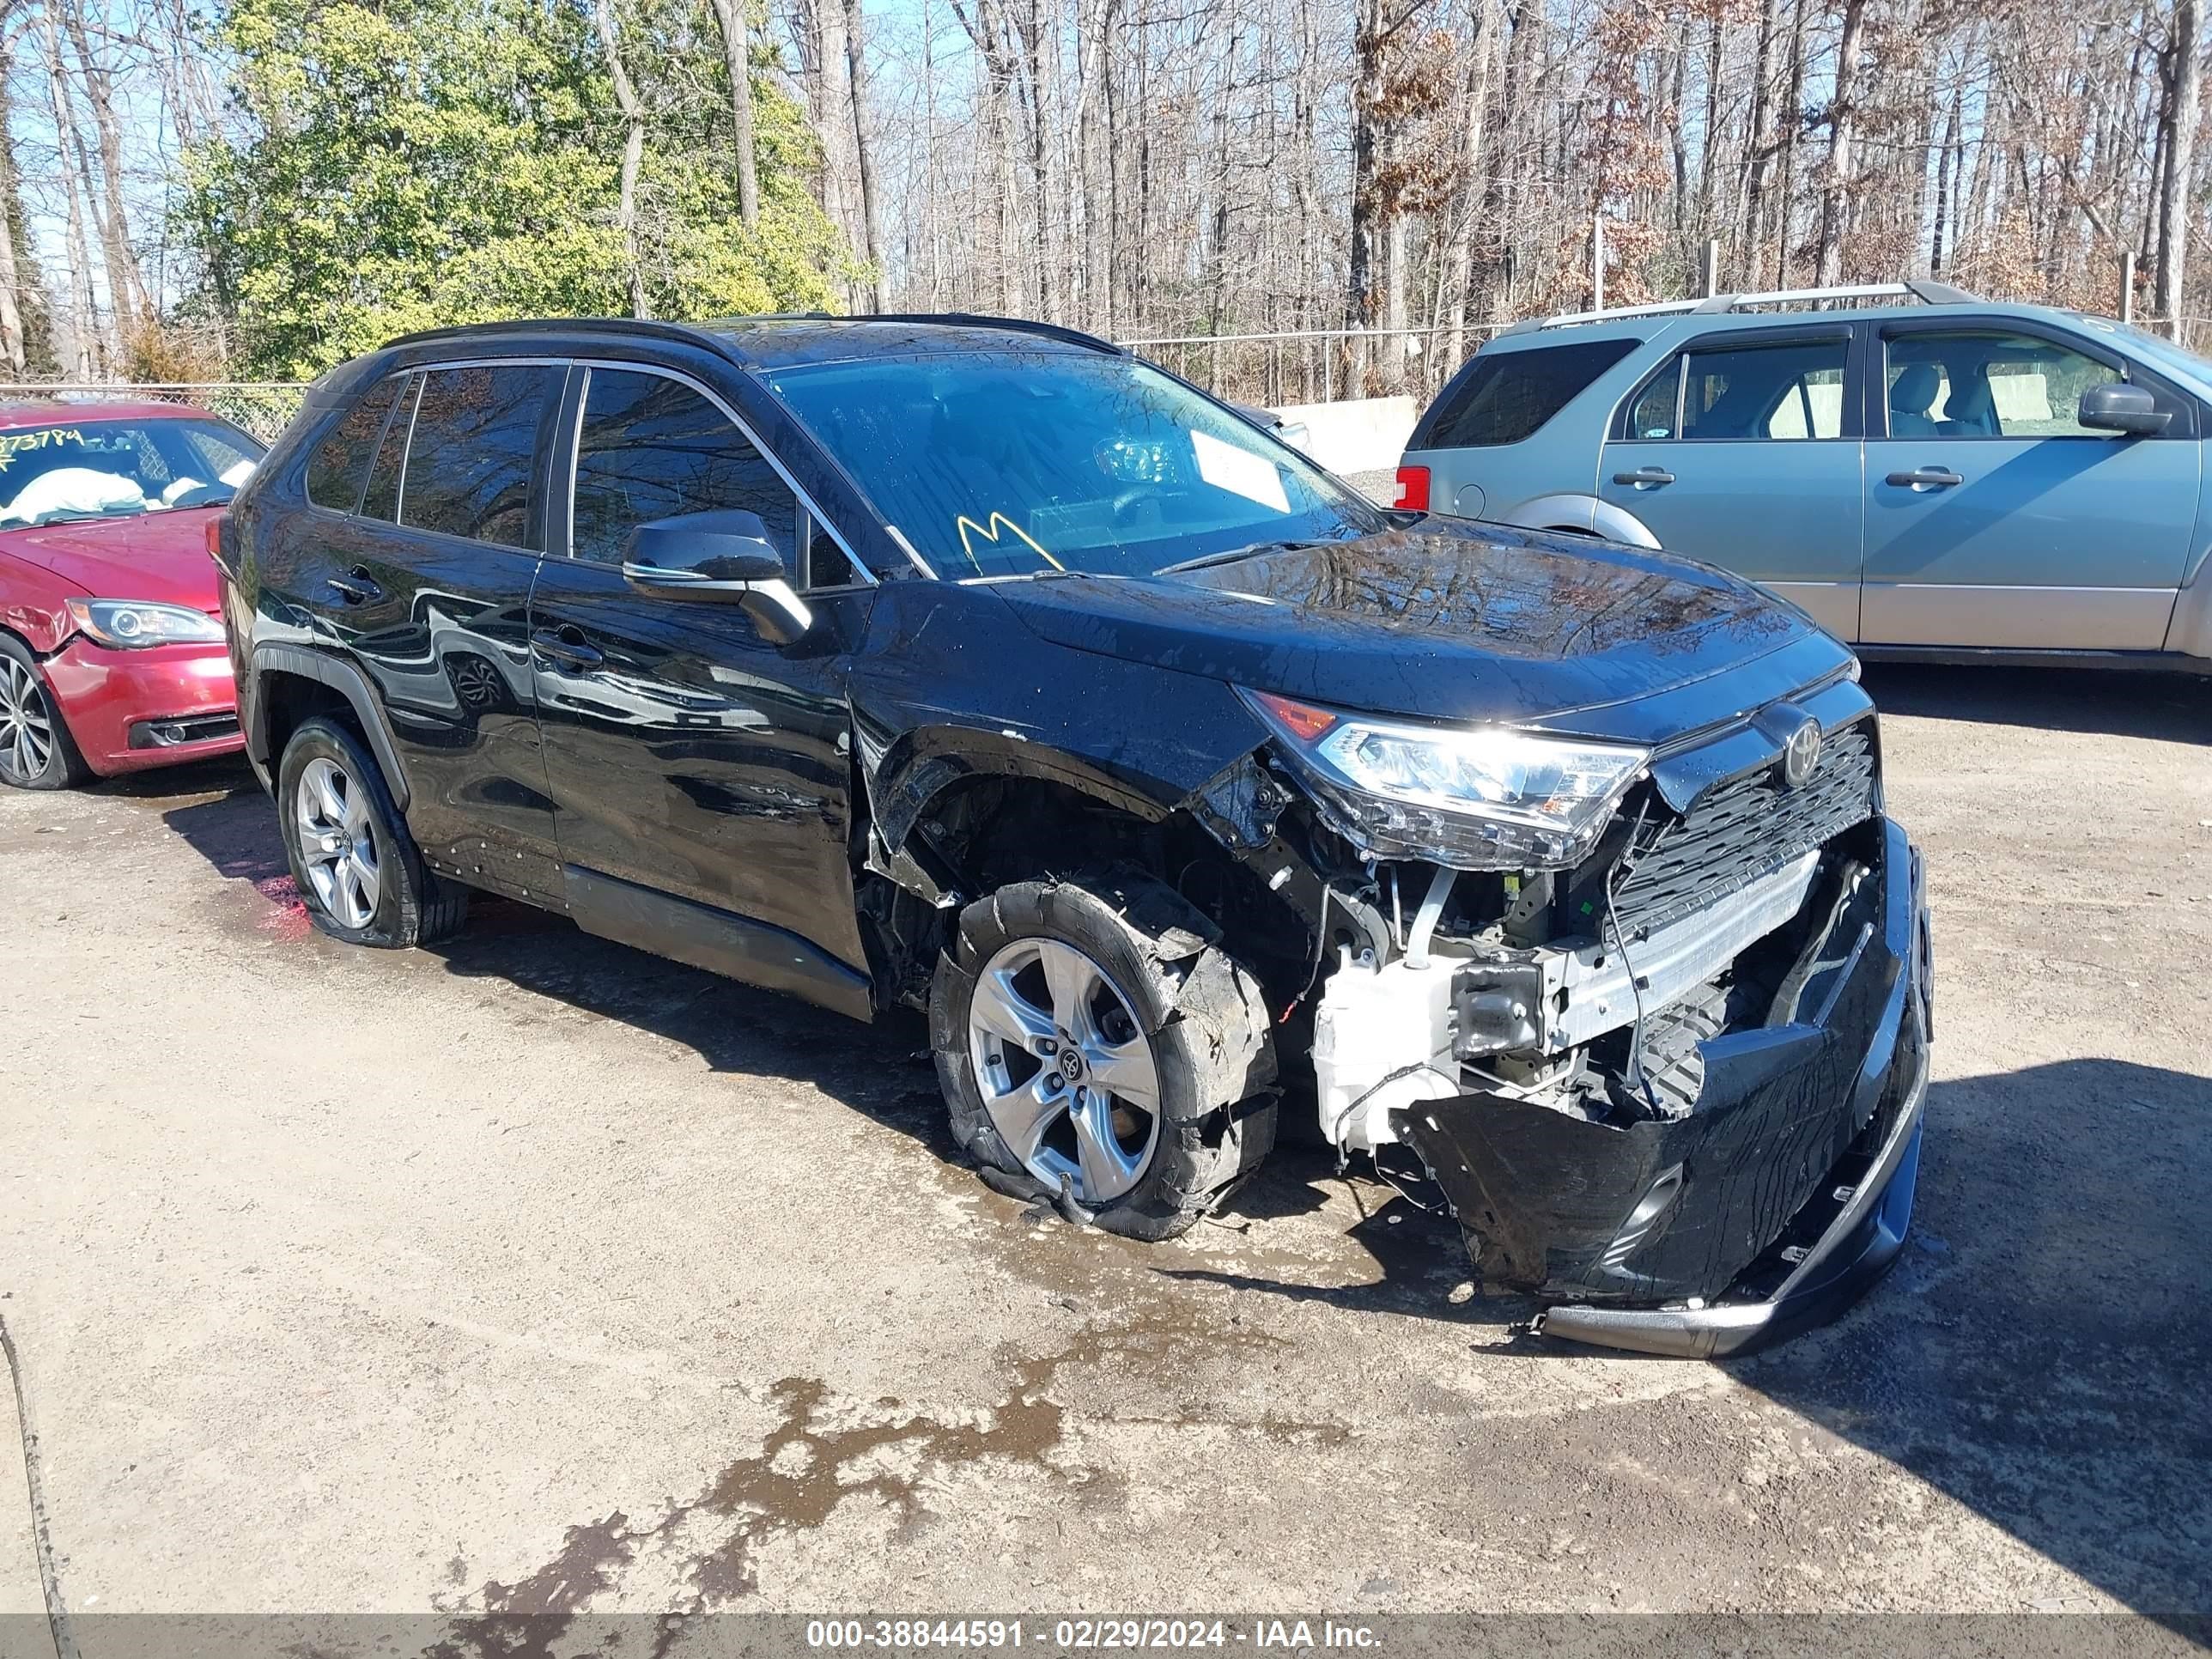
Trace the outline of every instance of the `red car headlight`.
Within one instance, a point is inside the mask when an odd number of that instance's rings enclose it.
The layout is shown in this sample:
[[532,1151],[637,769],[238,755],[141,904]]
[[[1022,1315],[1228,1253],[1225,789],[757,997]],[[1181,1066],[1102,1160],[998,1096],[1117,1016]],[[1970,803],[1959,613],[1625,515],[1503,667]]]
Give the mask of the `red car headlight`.
[[219,620],[188,607],[151,602],[70,599],[66,605],[79,630],[100,645],[119,649],[143,648],[174,643],[222,643],[226,636]]

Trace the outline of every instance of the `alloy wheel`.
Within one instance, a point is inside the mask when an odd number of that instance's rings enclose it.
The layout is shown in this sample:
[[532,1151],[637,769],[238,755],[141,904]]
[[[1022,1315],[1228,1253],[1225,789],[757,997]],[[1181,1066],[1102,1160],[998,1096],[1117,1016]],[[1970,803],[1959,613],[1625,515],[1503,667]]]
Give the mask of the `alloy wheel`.
[[375,915],[380,892],[380,874],[366,790],[339,763],[319,756],[302,768],[295,790],[295,816],[302,865],[315,896],[329,915],[349,929],[367,927]]
[[1161,1088],[1157,1061],[1129,1000],[1101,967],[1080,949],[1059,940],[1032,937],[1005,945],[982,969],[970,1000],[969,1040],[975,1077],[994,1128],[1030,1174],[1056,1189],[1066,1176],[1079,1200],[1096,1206],[1127,1194],[1143,1178],[1158,1144]]
[[10,656],[0,655],[0,771],[14,784],[27,785],[44,773],[52,757],[55,740],[54,717],[41,685],[29,670]]

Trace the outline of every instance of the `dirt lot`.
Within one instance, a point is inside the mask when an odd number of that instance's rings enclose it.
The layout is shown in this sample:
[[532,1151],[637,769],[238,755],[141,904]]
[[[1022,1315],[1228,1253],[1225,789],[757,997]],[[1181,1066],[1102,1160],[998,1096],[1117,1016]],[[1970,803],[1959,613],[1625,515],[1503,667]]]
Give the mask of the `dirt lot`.
[[[21,1353],[60,1589],[72,1613],[128,1610],[932,1609],[1245,1608],[2206,1610],[2212,1599],[2212,684],[2150,678],[1869,670],[1887,717],[1892,805],[1929,851],[1938,930],[1937,1050],[1917,1235],[1893,1276],[1839,1326],[1728,1367],[1565,1352],[1518,1334],[1525,1306],[1463,1301],[1457,1238],[1382,1191],[1297,1153],[1186,1242],[1151,1249],[1025,1218],[957,1162],[914,1027],[870,1030],[602,942],[525,908],[485,902],[459,942],[420,954],[349,951],[309,932],[283,878],[270,805],[240,765],[0,805],[0,1313]],[[0,1611],[39,1608],[13,1435],[0,1432]]]

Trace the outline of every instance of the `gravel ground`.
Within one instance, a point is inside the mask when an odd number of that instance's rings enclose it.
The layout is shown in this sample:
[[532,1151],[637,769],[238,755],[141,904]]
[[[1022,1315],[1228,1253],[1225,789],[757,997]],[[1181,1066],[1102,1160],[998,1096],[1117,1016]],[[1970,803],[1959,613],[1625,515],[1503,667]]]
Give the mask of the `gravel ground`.
[[[271,808],[241,767],[201,768],[59,797],[0,794],[0,1315],[21,1352],[62,1590],[72,1612],[766,1608],[1897,1609],[2206,1611],[2212,1600],[2211,1234],[2203,1171],[2212,1152],[2212,684],[2161,678],[1869,669],[1886,711],[1892,805],[1929,851],[1937,924],[1937,1045],[1917,1229],[1895,1273],[1838,1326],[1726,1366],[1568,1352],[1518,1333],[1525,1306],[1463,1300],[1457,1237],[1387,1193],[1293,1151],[1213,1224],[1152,1249],[1030,1220],[957,1164],[914,1026],[868,1030],[587,937],[535,911],[487,901],[465,938],[429,952],[349,951],[308,931],[283,875]],[[0,1612],[38,1609],[19,1474],[0,1449]]]

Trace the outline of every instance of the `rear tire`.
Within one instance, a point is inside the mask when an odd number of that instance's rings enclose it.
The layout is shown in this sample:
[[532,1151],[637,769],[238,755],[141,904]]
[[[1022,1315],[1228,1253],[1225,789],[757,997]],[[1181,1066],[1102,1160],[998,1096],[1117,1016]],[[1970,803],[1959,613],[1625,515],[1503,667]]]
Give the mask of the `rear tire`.
[[331,719],[319,717],[303,721],[287,742],[277,769],[276,795],[281,831],[295,883],[310,918],[319,930],[344,942],[382,948],[403,948],[434,942],[459,930],[465,918],[469,890],[436,878],[427,869],[377,765],[352,732]]
[[74,740],[58,706],[40,674],[36,657],[13,635],[0,635],[0,783],[27,790],[59,790],[81,785],[94,775]]
[[1048,1193],[1066,1188],[1101,1228],[1144,1240],[1168,1239],[1186,1231],[1255,1170],[1273,1145],[1277,1109],[1271,1025],[1257,979],[1212,942],[1215,930],[1172,890],[1149,877],[1106,871],[1065,879],[1014,883],[963,909],[953,945],[940,959],[929,1000],[933,1050],[956,1139],[977,1161]]

